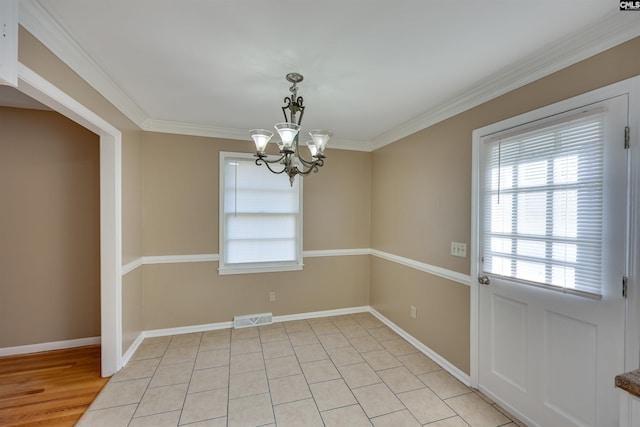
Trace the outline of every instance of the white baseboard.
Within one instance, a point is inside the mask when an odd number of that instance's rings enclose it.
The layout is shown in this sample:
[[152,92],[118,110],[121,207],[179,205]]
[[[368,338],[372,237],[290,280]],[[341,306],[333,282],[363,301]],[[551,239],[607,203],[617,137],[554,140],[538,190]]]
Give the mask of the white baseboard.
[[471,385],[470,376],[462,371],[447,360],[411,335],[406,332],[373,308],[369,306],[369,312],[380,320],[423,353],[460,381],[467,386]]
[[138,348],[142,343],[144,339],[144,334],[145,333],[141,332],[127,350],[123,355],[121,359],[119,369],[120,369],[127,365]]
[[[369,312],[393,330],[427,356],[463,383],[468,386],[470,385],[470,377],[443,357],[415,338],[399,327],[376,310],[369,306],[355,307],[277,316],[273,316],[273,322],[283,322],[359,313]],[[126,365],[145,338],[166,336],[233,328],[233,321],[208,324],[143,331],[123,356],[123,367]]]
[[188,326],[171,328],[150,330],[142,332],[143,338],[158,337],[164,336],[185,334],[190,333],[203,332],[222,329],[233,328],[233,321],[228,321],[226,322],[222,322],[206,324]]
[[298,320],[304,320],[308,319],[325,317],[336,316],[359,313],[365,312],[369,312],[369,306],[362,306],[358,307],[354,307],[321,311],[313,312],[302,313],[290,315],[274,316],[273,321],[274,323],[279,322],[284,322]]
[[[123,368],[130,360],[135,352],[142,343],[145,338],[167,336],[210,331],[231,328],[233,327],[233,321],[223,322],[172,328],[158,329],[143,331],[125,353],[121,360],[121,368]],[[307,319],[368,312],[371,307],[365,306],[354,307],[314,312],[309,312],[289,315],[273,316],[273,322],[282,322]]]
[[0,357],[5,356],[18,355],[63,349],[79,347],[93,345],[101,343],[101,337],[90,337],[84,338],[70,340],[35,344],[29,345],[0,348]]
[[[142,338],[156,337],[201,332],[231,328],[233,327],[233,321],[222,322],[189,326],[170,328],[149,330],[141,332]],[[334,316],[358,313],[370,311],[368,306],[361,306],[348,308],[302,313],[289,315],[273,316],[273,323],[316,318]]]

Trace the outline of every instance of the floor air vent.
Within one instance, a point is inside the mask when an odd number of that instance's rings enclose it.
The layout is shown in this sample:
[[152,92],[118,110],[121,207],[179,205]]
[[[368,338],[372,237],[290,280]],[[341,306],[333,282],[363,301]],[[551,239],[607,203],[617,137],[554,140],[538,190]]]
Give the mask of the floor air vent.
[[254,314],[234,317],[234,328],[243,328],[247,327],[263,325],[272,324],[272,313],[263,313],[261,314]]

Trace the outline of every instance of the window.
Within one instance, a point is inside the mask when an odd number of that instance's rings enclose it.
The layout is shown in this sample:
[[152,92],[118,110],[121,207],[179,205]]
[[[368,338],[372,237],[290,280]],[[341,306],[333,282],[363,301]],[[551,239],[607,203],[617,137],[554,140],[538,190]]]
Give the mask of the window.
[[292,187],[287,176],[280,174],[273,174],[266,167],[255,165],[255,158],[252,154],[221,152],[220,157],[220,254],[219,274],[226,274],[296,270],[302,269],[302,179],[296,179]]
[[484,205],[482,215],[484,233],[483,268],[485,272],[522,281],[526,283],[550,287],[578,294],[601,295],[603,240],[605,140],[605,111],[596,109],[567,117],[514,129],[485,139],[483,170]]

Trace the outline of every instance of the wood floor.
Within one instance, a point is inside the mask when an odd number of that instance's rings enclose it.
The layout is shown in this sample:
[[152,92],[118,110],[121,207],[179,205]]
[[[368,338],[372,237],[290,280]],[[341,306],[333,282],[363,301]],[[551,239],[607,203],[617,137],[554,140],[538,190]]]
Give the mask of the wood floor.
[[39,426],[56,427],[73,426],[78,420],[110,378],[100,378],[100,345],[17,356],[0,357],[0,427],[14,426],[29,427]]

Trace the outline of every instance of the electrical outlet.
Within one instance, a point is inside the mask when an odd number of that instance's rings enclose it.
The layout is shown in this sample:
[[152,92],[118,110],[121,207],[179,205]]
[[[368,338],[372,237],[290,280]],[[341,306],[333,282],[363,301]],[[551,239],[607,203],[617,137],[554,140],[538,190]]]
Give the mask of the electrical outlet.
[[466,243],[452,242],[451,243],[451,255],[455,256],[460,257],[466,258],[467,254],[467,247]]
[[276,300],[276,295],[274,291],[270,291],[272,292],[269,292],[269,301],[272,302]]
[[411,305],[410,308],[410,314],[411,318],[416,319],[417,317],[417,310],[415,306],[413,305]]

